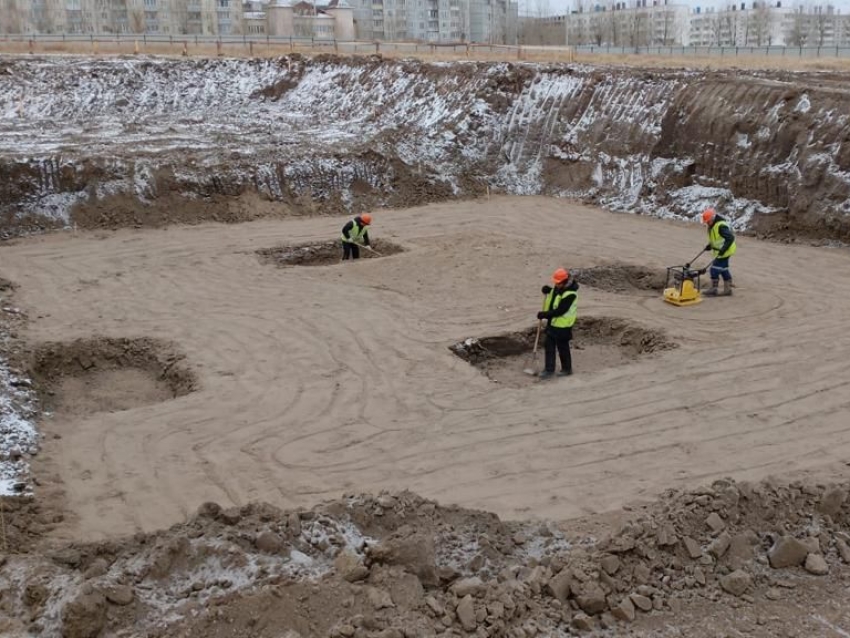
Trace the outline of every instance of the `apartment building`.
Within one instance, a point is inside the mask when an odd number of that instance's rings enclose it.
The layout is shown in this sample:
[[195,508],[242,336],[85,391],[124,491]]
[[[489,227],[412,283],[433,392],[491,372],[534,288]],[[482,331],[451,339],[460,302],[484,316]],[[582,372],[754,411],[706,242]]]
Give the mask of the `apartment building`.
[[696,46],[728,46],[751,47],[773,46],[816,47],[850,46],[850,15],[843,15],[834,5],[827,3],[792,3],[779,0],[757,0],[749,2],[730,3],[717,10],[696,11],[691,18],[690,42]]
[[293,2],[289,0],[276,0],[265,7],[266,25],[267,33],[272,36],[304,38],[350,40],[355,39],[353,9],[345,0],[334,0],[324,5],[318,5],[303,1]]
[[119,33],[183,35],[188,34],[209,35],[242,33],[244,26],[241,0],[4,0],[12,6],[0,16],[0,31],[11,33]]
[[850,46],[850,15],[843,15],[832,3],[800,2],[777,0],[757,0],[730,2],[718,8],[669,0],[600,0],[594,1],[574,0],[573,10],[561,16],[525,17],[521,21],[521,41],[528,44],[617,46],[622,47],[665,46],[697,46],[701,47],[724,46],[758,47],[773,46]]
[[353,0],[355,26],[358,37],[362,39],[385,40],[409,40],[434,43],[467,42],[508,43],[516,40],[517,3],[510,0]]

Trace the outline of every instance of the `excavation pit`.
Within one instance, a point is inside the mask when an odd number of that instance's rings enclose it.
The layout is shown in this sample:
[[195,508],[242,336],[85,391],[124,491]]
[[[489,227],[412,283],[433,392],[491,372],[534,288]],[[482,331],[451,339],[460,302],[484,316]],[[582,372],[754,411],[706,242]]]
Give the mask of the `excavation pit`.
[[82,339],[67,343],[48,343],[38,347],[32,356],[31,374],[38,390],[43,408],[58,415],[77,417],[103,412],[117,412],[166,401],[185,395],[196,389],[197,383],[195,375],[185,364],[184,357],[177,353],[172,345],[152,339],[97,338]]
[[665,270],[655,270],[639,266],[620,264],[584,268],[575,268],[570,271],[580,285],[611,292],[640,292],[647,291],[658,292],[663,291],[665,284]]
[[[342,256],[342,246],[340,241],[328,241],[324,242],[296,245],[287,245],[257,250],[257,254],[264,263],[271,263],[282,267],[293,266],[320,266],[340,263]],[[373,252],[363,247],[360,248],[360,259],[373,259],[392,255],[404,252],[404,248],[387,240],[377,240],[372,243]]]
[[[646,355],[678,347],[661,332],[642,327],[619,318],[601,317],[579,317],[574,328],[574,338],[571,344],[573,368],[577,374],[586,374],[609,368],[622,366]],[[535,382],[536,378],[523,372],[533,365],[531,357],[536,331],[535,327],[527,330],[477,339],[471,338],[450,346],[450,350],[457,356],[478,368],[493,381],[512,387],[521,387]],[[541,334],[536,370],[543,370],[545,334]]]

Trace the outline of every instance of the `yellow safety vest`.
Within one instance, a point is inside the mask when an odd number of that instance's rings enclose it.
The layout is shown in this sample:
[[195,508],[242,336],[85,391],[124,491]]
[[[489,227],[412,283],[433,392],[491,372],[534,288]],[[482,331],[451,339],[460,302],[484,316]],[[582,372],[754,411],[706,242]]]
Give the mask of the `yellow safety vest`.
[[357,243],[361,243],[361,239],[368,229],[366,225],[360,226],[356,221],[352,220],[353,222],[353,226],[349,234],[349,237],[346,237],[343,233],[341,236],[343,242]]
[[725,221],[720,221],[709,228],[709,242],[716,258],[721,259],[731,257],[736,251],[736,243],[734,240],[728,250],[721,254],[720,251],[725,243],[725,239],[720,234],[720,227],[730,227],[729,223]]
[[556,328],[567,328],[571,327],[575,324],[577,313],[577,293],[571,290],[556,294],[557,290],[553,289],[544,299],[543,307],[543,311],[547,312],[551,309],[557,309],[562,301],[571,296],[575,297],[570,308],[565,314],[551,319],[549,325]]

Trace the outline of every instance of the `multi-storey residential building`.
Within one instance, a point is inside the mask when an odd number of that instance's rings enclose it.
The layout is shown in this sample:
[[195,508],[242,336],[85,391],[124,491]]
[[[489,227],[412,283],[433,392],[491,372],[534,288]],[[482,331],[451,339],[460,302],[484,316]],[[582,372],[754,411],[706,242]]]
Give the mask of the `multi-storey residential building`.
[[426,42],[484,42],[503,43],[515,41],[517,10],[517,4],[508,0],[353,0],[356,30],[359,38],[379,40],[410,40]]
[[244,26],[241,0],[3,0],[11,3],[14,10],[3,11],[0,17],[0,31],[15,33],[107,33],[202,34],[209,35],[242,33]]
[[[689,4],[667,0],[599,0],[593,1],[575,0],[573,10],[566,15],[541,20],[539,25],[526,21],[523,39],[531,44],[534,39],[549,44],[633,46],[653,46],[680,43],[687,38],[688,22],[691,9]],[[562,34],[555,36],[556,42],[552,42],[553,26],[560,23],[563,27]]]
[[727,4],[718,8],[669,0],[574,0],[574,9],[562,16],[528,17],[522,20],[522,41],[531,44],[606,45],[624,47],[679,45],[704,47],[719,46],[761,47],[768,46],[850,46],[850,15],[843,15],[830,3],[797,2],[778,0],[747,0]]

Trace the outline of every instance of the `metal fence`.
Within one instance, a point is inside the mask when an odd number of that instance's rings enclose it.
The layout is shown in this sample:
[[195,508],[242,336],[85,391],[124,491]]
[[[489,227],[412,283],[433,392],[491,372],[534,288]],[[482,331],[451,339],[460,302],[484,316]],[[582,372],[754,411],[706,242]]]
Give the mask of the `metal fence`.
[[261,54],[264,47],[268,49],[297,51],[330,52],[344,54],[389,54],[403,56],[425,54],[475,58],[485,55],[509,59],[533,59],[540,58],[572,61],[572,47],[544,46],[527,46],[475,43],[440,43],[418,42],[350,41],[311,37],[287,37],[264,35],[192,35],[124,34],[0,34],[0,43],[18,45],[19,49],[37,52],[48,50],[105,50],[117,48],[131,49],[136,53],[165,48],[188,55],[194,50],[215,47],[220,55],[238,48],[246,54]]
[[748,46],[712,46],[704,47],[688,46],[629,47],[584,45],[573,48],[577,54],[630,55],[664,56],[671,57],[739,57],[748,56],[752,57],[787,58],[841,58],[850,59],[850,47],[797,47],[775,46],[754,47]]

